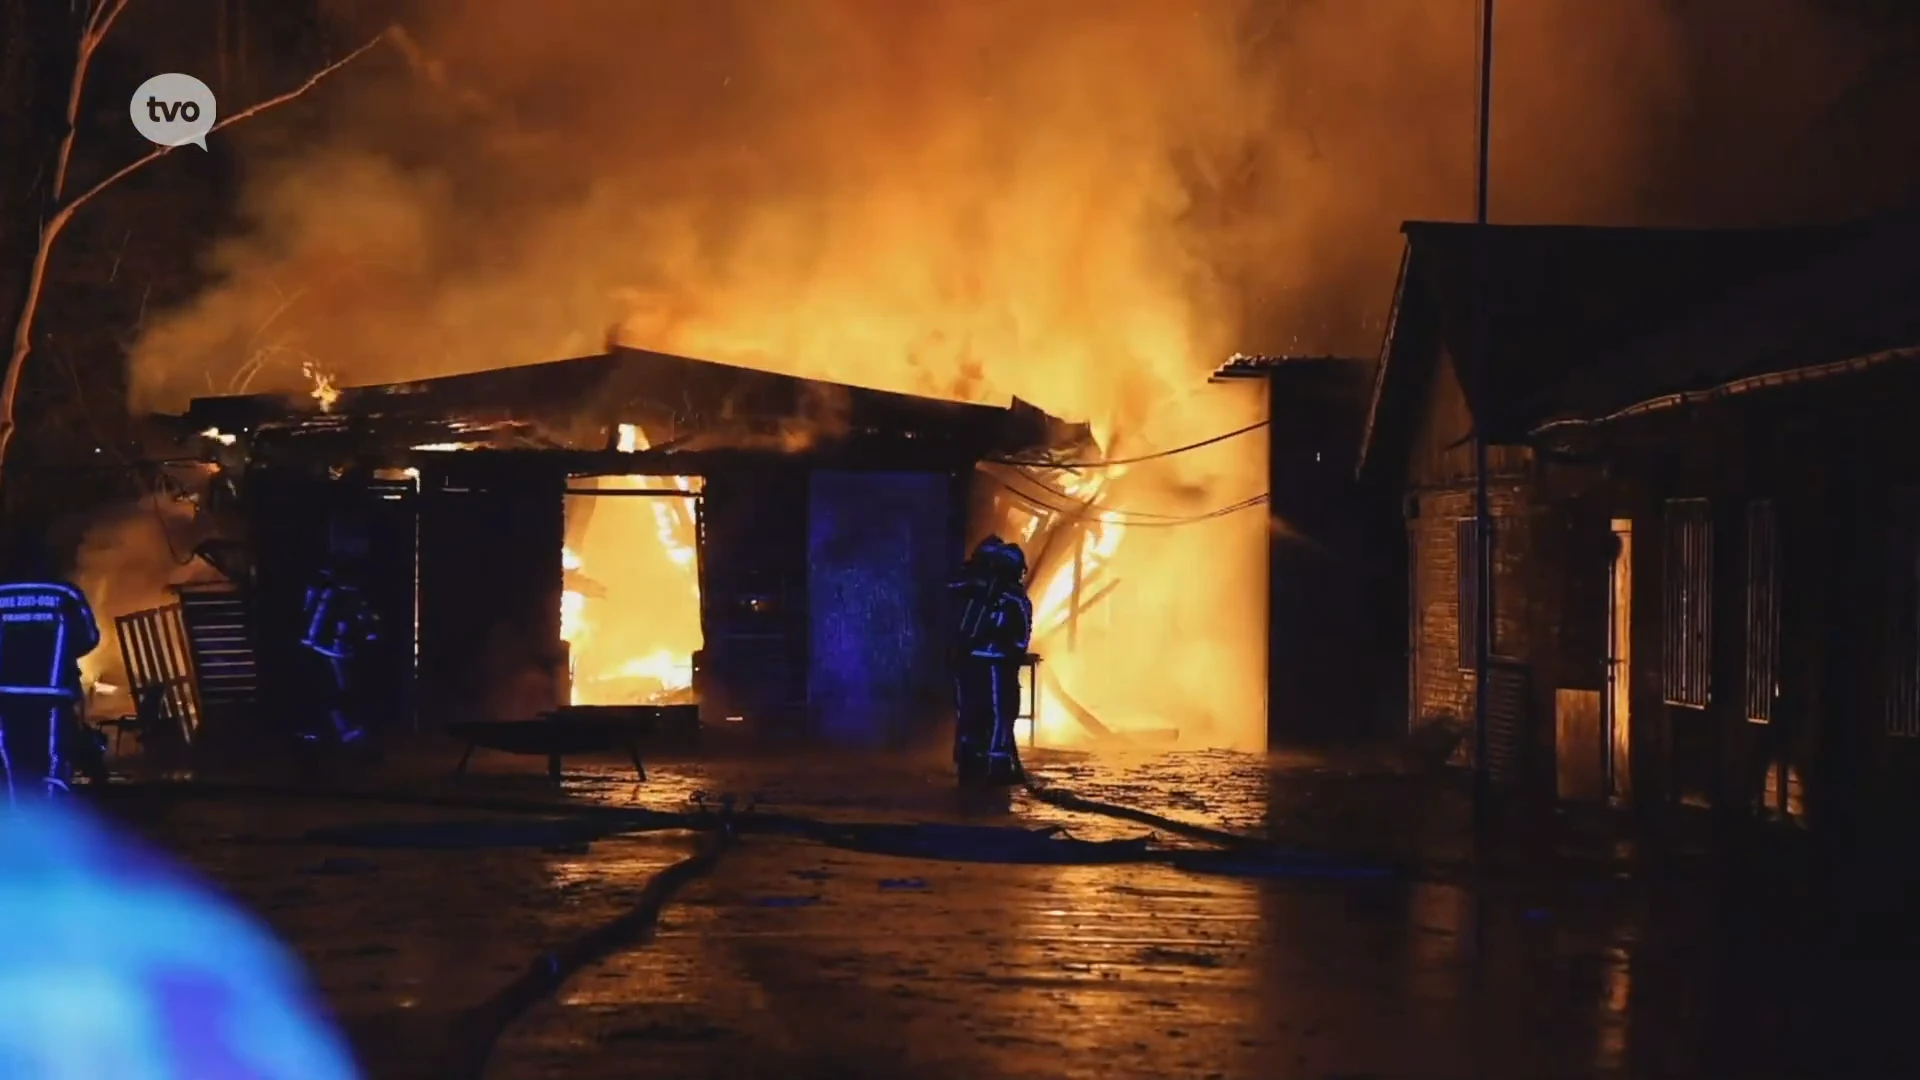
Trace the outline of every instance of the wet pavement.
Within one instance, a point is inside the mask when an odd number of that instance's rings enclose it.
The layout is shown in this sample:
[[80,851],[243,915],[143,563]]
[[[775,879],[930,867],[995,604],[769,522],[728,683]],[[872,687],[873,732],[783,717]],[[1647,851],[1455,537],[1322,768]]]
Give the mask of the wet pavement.
[[[503,1028],[487,1077],[696,1077],[1510,1077],[1887,1075],[1864,1049],[1841,1055],[1794,986],[1816,977],[1795,934],[1780,934],[1782,884],[1544,855],[1522,874],[1458,874],[1464,804],[1457,781],[1441,773],[1299,755],[1180,754],[1128,759],[1034,756],[1034,773],[1049,785],[1196,824],[1354,852],[1403,872],[1377,877],[1279,865],[1250,875],[1186,872],[1160,861],[1049,865],[902,857],[750,830],[666,908],[655,935],[580,973]],[[475,1007],[551,950],[628,912],[651,876],[692,851],[694,835],[681,830],[595,837],[527,815],[346,800],[262,798],[231,790],[217,796],[114,800],[114,810],[247,905],[301,952],[374,1077],[448,1076],[445,1055]],[[533,800],[678,811],[731,794],[737,806],[827,821],[1063,828],[1076,840],[1142,838],[1143,825],[1054,807],[1025,794],[963,798],[937,760],[666,762],[642,785],[619,763],[573,766],[556,794],[527,760],[485,757],[458,783],[440,774],[448,763],[391,765],[355,783],[418,795]],[[1167,850],[1192,849],[1195,842],[1162,834]]]

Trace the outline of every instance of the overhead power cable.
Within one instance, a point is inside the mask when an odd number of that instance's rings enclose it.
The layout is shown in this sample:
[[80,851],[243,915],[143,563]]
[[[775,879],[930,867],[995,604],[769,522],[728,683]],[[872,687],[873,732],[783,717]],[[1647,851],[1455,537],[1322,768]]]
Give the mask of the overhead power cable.
[[1268,495],[1262,494],[1200,514],[1178,519],[1124,522],[1127,528],[1173,527],[1195,524],[1224,517],[1258,506],[1266,505],[1271,500]]
[[1269,496],[1265,494],[1258,495],[1202,513],[1190,515],[1165,515],[1134,511],[1104,510],[1095,504],[1075,500],[1076,505],[1069,507],[1059,506],[1021,490],[1000,477],[986,474],[992,480],[1024,502],[1053,514],[1092,513],[1109,522],[1130,528],[1147,527],[1169,527],[1193,524],[1218,518],[1269,502]]
[[1269,494],[1259,494],[1229,505],[1198,514],[1170,514],[1118,508],[1106,508],[1093,501],[1055,487],[1028,472],[1021,471],[1012,474],[1069,505],[1060,506],[1018,490],[995,477],[1005,487],[1034,505],[1055,513],[1092,513],[1124,525],[1184,524],[1212,518],[1270,501]]
[[[1084,498],[1050,484],[1030,472],[1018,471],[1014,475],[1054,497],[1064,501],[1075,509],[1107,515],[1118,515],[1131,518],[1183,521],[1193,518],[1192,514],[1171,514],[1120,508],[1107,508],[1090,499]],[[1057,507],[1048,507],[1058,512],[1074,512]]]
[[1145,454],[1130,457],[1076,462],[1064,462],[1039,459],[987,459],[993,463],[1024,467],[1068,469],[1087,469],[1120,466],[1169,457],[1219,443],[1269,426],[1270,421],[1264,420],[1245,427],[1193,443]]

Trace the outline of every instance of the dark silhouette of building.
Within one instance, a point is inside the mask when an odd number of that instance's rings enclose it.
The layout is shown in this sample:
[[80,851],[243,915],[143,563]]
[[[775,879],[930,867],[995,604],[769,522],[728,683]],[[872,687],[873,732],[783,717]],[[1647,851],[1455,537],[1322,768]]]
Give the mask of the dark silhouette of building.
[[1409,725],[1473,715],[1473,483],[1471,439],[1476,425],[1488,436],[1495,561],[1490,763],[1514,787],[1567,799],[1656,807],[1688,803],[1846,821],[1911,789],[1920,733],[1917,699],[1915,482],[1920,482],[1920,437],[1911,420],[1920,332],[1920,284],[1910,254],[1919,236],[1910,217],[1831,227],[1740,232],[1495,226],[1488,234],[1489,348],[1483,356],[1473,337],[1475,258],[1472,226],[1413,223],[1361,451],[1361,480],[1402,490],[1407,518]]
[[1274,746],[1363,740],[1389,735],[1398,727],[1393,714],[1405,691],[1399,616],[1406,603],[1404,574],[1400,571],[1398,500],[1355,484],[1354,466],[1368,399],[1371,366],[1363,360],[1332,357],[1238,356],[1214,372],[1214,382],[1264,380],[1269,398],[1269,570],[1268,742]]

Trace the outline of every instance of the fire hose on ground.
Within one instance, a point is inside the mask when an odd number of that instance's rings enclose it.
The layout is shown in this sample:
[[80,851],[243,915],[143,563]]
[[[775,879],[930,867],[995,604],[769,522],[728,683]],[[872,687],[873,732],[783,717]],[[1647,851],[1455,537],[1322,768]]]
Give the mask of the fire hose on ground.
[[663,869],[650,878],[632,907],[620,916],[567,943],[543,953],[519,977],[464,1014],[455,1025],[452,1044],[443,1064],[442,1076],[480,1080],[501,1036],[521,1015],[556,992],[578,972],[652,936],[665,905],[686,885],[712,871],[735,838],[730,799],[717,817],[703,833],[694,854]]
[[1089,799],[1031,780],[1025,789],[1039,800],[1064,809],[1127,820],[1214,845],[1208,850],[1169,850],[1152,846],[1156,837],[1101,841],[1074,839],[1060,826],[1037,828],[909,823],[835,822],[737,807],[732,796],[722,796],[716,812],[697,794],[698,811],[680,812],[560,803],[552,800],[437,796],[373,790],[290,788],[270,785],[175,781],[105,786],[94,793],[109,802],[118,797],[237,798],[278,797],[485,812],[508,815],[506,821],[398,823],[311,830],[300,839],[316,845],[388,848],[470,848],[578,843],[669,830],[689,830],[700,836],[693,854],[652,875],[631,907],[614,919],[570,941],[546,950],[519,976],[453,1021],[432,1075],[480,1080],[503,1033],[531,1008],[550,997],[582,969],[650,939],[668,902],[687,884],[711,873],[742,834],[787,835],[849,850],[898,857],[1013,864],[1160,864],[1188,872],[1260,877],[1381,878],[1393,873],[1385,868],[1279,850],[1259,839],[1185,822],[1128,806]]
[[[1023,787],[1033,798],[1061,809],[1134,822],[1154,830],[1211,845],[1211,850],[1155,847],[1156,837],[1101,841],[1073,839],[1061,825],[1032,829],[1013,826],[836,822],[768,811],[751,804],[736,811],[730,795],[722,798],[722,811],[733,835],[789,835],[852,850],[957,861],[1042,863],[1158,863],[1186,870],[1266,876],[1383,877],[1397,872],[1383,864],[1282,847],[1265,839],[1188,822],[1131,806],[1087,798],[1053,785],[1030,779]],[[442,848],[553,845],[676,829],[698,831],[713,828],[715,817],[697,794],[702,809],[692,813],[547,800],[475,796],[444,796],[366,789],[321,788],[193,781],[114,784],[99,790],[110,800],[121,797],[217,798],[271,798],[415,807],[546,818],[518,826],[518,837],[501,822],[413,823],[312,831],[307,842],[345,846]]]

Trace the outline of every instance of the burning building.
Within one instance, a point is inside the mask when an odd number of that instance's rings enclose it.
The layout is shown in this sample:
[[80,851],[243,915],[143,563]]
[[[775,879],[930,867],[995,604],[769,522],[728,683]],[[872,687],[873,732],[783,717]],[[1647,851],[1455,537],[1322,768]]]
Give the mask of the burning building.
[[[995,528],[1033,544],[1043,632],[1073,619],[1099,583],[1093,572],[1119,530],[1105,525],[1090,482],[1044,471],[1048,461],[1093,449],[1089,431],[1016,400],[1004,409],[886,392],[617,347],[602,355],[414,382],[340,388],[316,371],[306,400],[263,395],[195,399],[183,419],[225,462],[248,552],[244,579],[267,717],[294,713],[296,623],[305,586],[327,560],[354,557],[388,631],[367,677],[375,699],[400,703],[387,723],[404,726],[470,719],[524,719],[557,707],[699,701],[703,723],[743,723],[764,734],[880,744],[911,742],[947,710],[945,583],[970,541]],[[1016,504],[1017,484],[976,470],[986,461],[1052,493]],[[1073,556],[1050,550],[1053,532],[1073,535]]]

